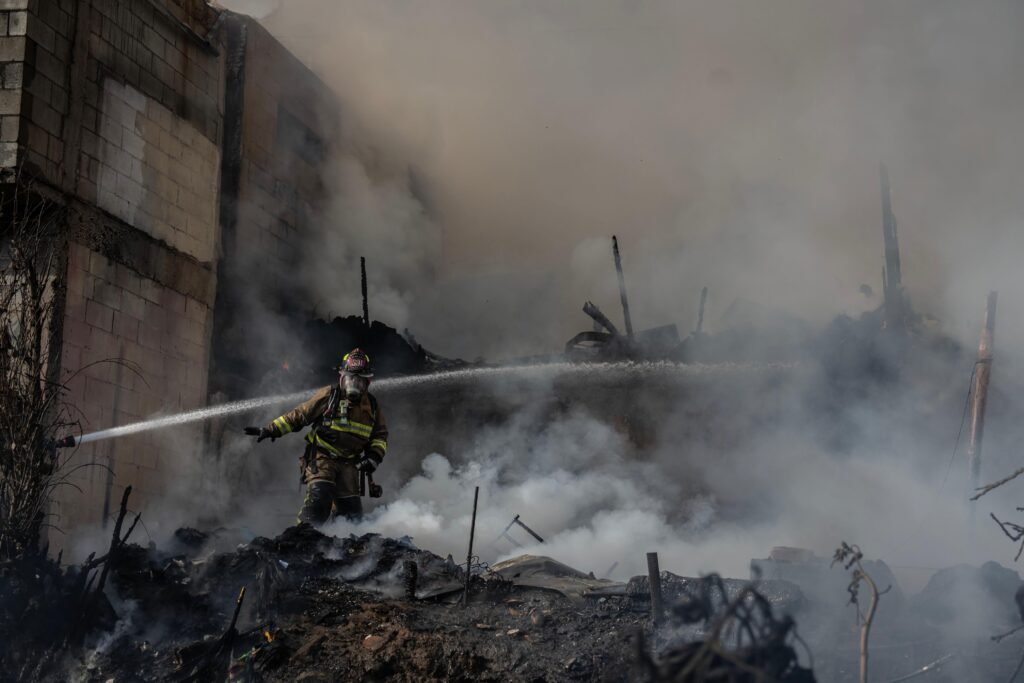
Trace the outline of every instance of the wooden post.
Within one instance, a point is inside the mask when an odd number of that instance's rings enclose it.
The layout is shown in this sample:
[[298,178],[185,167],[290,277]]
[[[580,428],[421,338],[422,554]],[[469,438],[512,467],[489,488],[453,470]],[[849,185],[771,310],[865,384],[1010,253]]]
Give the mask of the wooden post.
[[648,552],[647,557],[649,580],[652,618],[657,623],[661,621],[663,614],[663,606],[659,564],[657,552]]
[[624,320],[627,336],[631,341],[634,336],[626,290],[619,249],[616,236],[613,235],[613,255],[618,278],[621,302],[623,309]]
[[365,257],[360,257],[361,276],[362,309],[364,326],[368,329],[370,326],[370,320],[368,310],[368,298],[367,285],[366,262]]
[[993,356],[995,320],[997,299],[997,292],[990,292],[988,296],[985,321],[980,340],[977,363],[975,370],[970,413],[970,433],[967,453],[969,466],[971,494],[979,487],[982,449],[988,389],[990,381]]
[[466,577],[463,600],[463,605],[468,607],[469,591],[471,578],[471,574],[475,528],[479,490],[479,486],[476,486],[474,494],[474,500],[468,552],[467,557]]
[[703,326],[705,311],[705,307],[708,293],[708,289],[705,285],[701,291],[697,328],[695,334],[697,336],[703,334]]
[[893,212],[888,172],[883,164],[880,169],[883,218],[883,233],[885,253],[885,270],[883,276],[883,286],[886,327],[890,330],[902,330],[905,324],[904,298],[902,286],[901,267],[896,218]]

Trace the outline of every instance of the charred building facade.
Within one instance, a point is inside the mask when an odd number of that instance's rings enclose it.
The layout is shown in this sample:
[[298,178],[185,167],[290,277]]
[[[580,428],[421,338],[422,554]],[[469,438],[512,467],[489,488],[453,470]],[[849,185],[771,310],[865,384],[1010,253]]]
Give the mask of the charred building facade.
[[[215,8],[201,0],[6,0],[0,4],[0,167],[7,193],[19,186],[55,208],[60,236],[54,248],[66,277],[59,285],[59,376],[86,432],[206,405],[211,389],[210,369],[219,354],[239,354],[239,327],[232,299],[258,271],[264,279],[281,268],[242,259],[238,244],[259,245],[253,252],[280,265],[292,258],[289,245],[308,223],[323,192],[319,174],[337,112],[331,93],[312,73],[252,19]],[[180,456],[163,440],[144,435],[81,445],[72,464],[97,465],[77,468],[52,505],[50,524],[63,530],[104,523],[129,484],[138,508],[162,495],[169,461]],[[203,426],[182,428],[188,443],[201,443]],[[51,547],[60,547],[62,535],[51,534]]]

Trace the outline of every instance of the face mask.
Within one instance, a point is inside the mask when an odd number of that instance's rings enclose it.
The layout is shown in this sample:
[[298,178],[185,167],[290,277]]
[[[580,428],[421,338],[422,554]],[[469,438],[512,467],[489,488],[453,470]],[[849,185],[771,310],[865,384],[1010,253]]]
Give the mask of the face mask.
[[369,383],[367,379],[353,375],[343,374],[340,379],[340,385],[347,398],[352,399],[358,399],[366,392]]

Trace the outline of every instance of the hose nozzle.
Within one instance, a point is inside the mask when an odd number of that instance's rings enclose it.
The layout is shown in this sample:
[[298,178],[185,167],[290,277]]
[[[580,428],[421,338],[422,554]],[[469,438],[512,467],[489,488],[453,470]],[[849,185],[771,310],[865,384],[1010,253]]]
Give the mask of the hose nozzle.
[[54,441],[54,448],[68,448],[73,447],[77,444],[75,438],[72,434]]

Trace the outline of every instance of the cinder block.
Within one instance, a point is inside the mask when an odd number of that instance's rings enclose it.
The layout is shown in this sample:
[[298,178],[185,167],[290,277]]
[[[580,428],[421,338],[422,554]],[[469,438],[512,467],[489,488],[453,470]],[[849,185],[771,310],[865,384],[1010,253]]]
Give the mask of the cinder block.
[[122,302],[121,311],[126,314],[140,320],[145,319],[146,309],[146,301],[139,296],[128,291],[122,291]]
[[18,36],[26,35],[28,11],[13,11],[8,14],[8,31],[9,35]]
[[55,33],[52,28],[41,21],[34,21],[27,25],[27,36],[47,52],[52,54],[56,51],[55,40]]
[[179,206],[168,205],[166,208],[167,223],[175,230],[182,232],[187,232],[187,214]]
[[97,407],[101,407],[109,409],[114,404],[115,391],[115,387],[112,383],[101,381],[91,377],[86,377],[86,394],[90,405]]
[[51,136],[49,140],[48,154],[49,158],[57,164],[62,163],[64,151],[63,144],[59,136]]
[[0,114],[5,115],[15,115],[20,114],[22,95],[21,90],[0,90]]
[[102,116],[100,124],[99,135],[110,144],[116,147],[121,147],[123,138],[124,128],[118,120],[104,113]]
[[114,281],[115,273],[115,264],[98,252],[89,251],[89,273],[95,277],[110,282]]
[[[34,122],[45,130],[51,135],[60,139],[62,133],[61,129],[62,125],[61,115],[51,107],[39,99],[35,98],[32,105],[32,118]],[[0,91],[0,96],[5,92],[17,92],[15,91]]]
[[141,279],[139,275],[130,268],[122,264],[117,264],[115,268],[115,283],[122,291],[122,296],[127,293],[138,293],[141,286]]
[[146,324],[140,325],[138,339],[139,344],[148,349],[153,350],[159,350],[164,336],[162,330],[156,327]]
[[3,87],[7,89],[14,89],[21,88],[23,85],[24,62],[13,62],[3,65]]
[[28,0],[0,0],[0,10],[20,10],[27,9],[28,5]]
[[85,306],[85,322],[95,328],[109,332],[114,328],[114,309],[109,307],[95,301],[88,301]]
[[97,282],[93,289],[92,300],[116,311],[121,309],[121,289],[114,284],[109,282]]
[[[150,304],[159,308],[160,294],[162,288],[158,283],[151,279],[141,279],[140,295]],[[147,316],[150,310],[149,306],[147,306]]]
[[19,150],[17,142],[0,142],[0,168],[13,168],[17,166],[19,162],[18,158]]
[[0,39],[0,62],[7,62],[24,61],[26,37],[4,37]]
[[137,341],[139,329],[139,320],[119,311],[113,315],[113,325],[112,332],[115,336],[126,340]]
[[161,304],[163,309],[169,314],[173,314],[177,316],[184,316],[186,309],[186,299],[183,295],[168,288],[163,288],[161,295]]
[[145,143],[142,137],[133,129],[127,128],[123,130],[122,148],[130,155],[135,158],[140,160],[144,158],[145,150]]
[[111,146],[107,146],[103,155],[103,159],[104,163],[119,174],[127,177],[131,175],[131,157],[119,148]]

